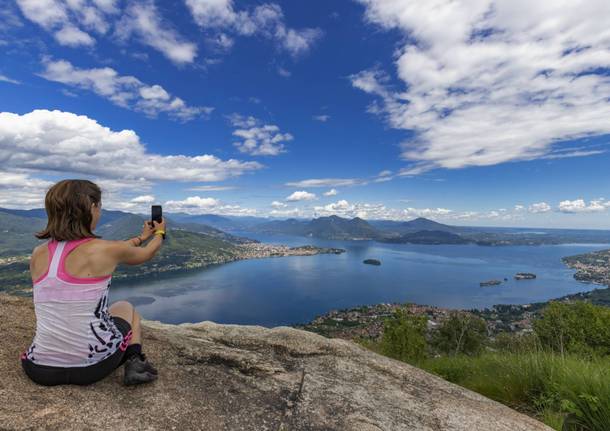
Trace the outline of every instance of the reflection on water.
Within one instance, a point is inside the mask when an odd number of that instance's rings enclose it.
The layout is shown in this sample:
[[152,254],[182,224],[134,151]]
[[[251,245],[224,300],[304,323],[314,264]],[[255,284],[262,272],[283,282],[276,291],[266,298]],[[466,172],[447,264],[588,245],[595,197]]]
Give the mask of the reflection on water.
[[[144,318],[171,323],[194,322],[209,320],[224,323],[255,324],[271,326],[304,322],[332,309],[383,302],[412,302],[457,308],[478,308],[500,303],[526,303],[544,300],[594,288],[573,280],[572,272],[561,263],[561,257],[606,247],[597,245],[482,247],[471,245],[438,246],[383,244],[367,241],[335,241],[283,236],[258,236],[258,240],[266,242],[281,243],[293,246],[308,244],[347,249],[345,254],[259,259],[235,262],[202,270],[176,278],[135,283],[131,286],[112,286],[110,296],[111,301],[123,299],[133,301]],[[516,272],[532,272],[538,275],[537,280],[513,281]],[[480,288],[479,281],[505,278],[509,280],[499,286]],[[381,259],[381,266],[364,265],[362,261],[368,258]]]

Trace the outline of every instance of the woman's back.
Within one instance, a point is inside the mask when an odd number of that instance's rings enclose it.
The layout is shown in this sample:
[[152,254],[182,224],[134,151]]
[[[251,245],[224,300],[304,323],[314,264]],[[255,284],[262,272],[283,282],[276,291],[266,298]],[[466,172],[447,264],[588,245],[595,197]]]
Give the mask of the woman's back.
[[[123,337],[108,313],[108,291],[111,281],[111,275],[92,277],[75,276],[66,270],[66,261],[71,252],[81,245],[90,242],[96,238],[84,238],[79,240],[69,241],[59,241],[51,240],[47,243],[48,253],[47,270],[34,281],[33,296],[37,320],[36,335],[25,356],[36,364],[65,367],[75,367],[92,365],[111,355],[118,349]],[[72,261],[75,267],[79,267],[86,273],[97,272],[91,269],[88,260],[92,255],[91,244],[84,245],[90,253],[79,253]],[[99,255],[100,260],[104,260],[103,255]]]

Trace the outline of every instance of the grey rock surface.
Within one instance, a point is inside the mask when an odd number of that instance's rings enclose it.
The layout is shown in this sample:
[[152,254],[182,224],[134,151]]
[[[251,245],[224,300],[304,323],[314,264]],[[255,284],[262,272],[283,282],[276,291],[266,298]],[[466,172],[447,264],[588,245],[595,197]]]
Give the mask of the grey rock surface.
[[285,327],[269,329],[255,326],[220,325],[209,322],[191,324],[169,325],[154,321],[143,321],[143,345],[149,359],[159,370],[159,379],[153,383],[132,387],[122,386],[122,367],[105,379],[90,386],[39,386],[29,380],[20,366],[19,355],[31,342],[36,326],[31,299],[0,294],[0,429],[5,430],[274,430],[383,430],[542,431],[550,428],[507,407],[406,364],[383,357],[344,340],[328,339],[315,334]]

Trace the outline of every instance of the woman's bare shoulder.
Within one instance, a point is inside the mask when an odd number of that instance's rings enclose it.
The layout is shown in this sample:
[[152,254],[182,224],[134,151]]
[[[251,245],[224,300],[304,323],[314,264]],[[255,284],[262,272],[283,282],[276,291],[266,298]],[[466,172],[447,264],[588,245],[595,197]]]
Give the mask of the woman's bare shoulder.
[[120,249],[125,246],[125,241],[119,240],[110,240],[99,238],[94,239],[88,242],[92,250],[107,252],[111,252]]
[[47,241],[46,243],[46,241],[42,243],[41,243],[34,247],[32,254],[31,253],[32,258],[39,256],[39,255],[48,253]]

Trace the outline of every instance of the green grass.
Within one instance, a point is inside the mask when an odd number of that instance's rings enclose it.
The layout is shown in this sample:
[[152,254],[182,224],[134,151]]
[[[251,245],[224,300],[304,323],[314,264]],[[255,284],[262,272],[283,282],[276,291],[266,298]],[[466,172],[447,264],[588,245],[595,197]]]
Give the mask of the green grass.
[[535,417],[557,430],[561,430],[564,420],[568,415],[578,426],[573,430],[594,431],[607,431],[610,427],[610,358],[587,360],[574,356],[563,357],[555,353],[535,352],[518,354],[510,353],[485,353],[477,357],[458,356],[454,357],[442,357],[424,360],[416,365],[459,385],[463,386],[515,409]]

